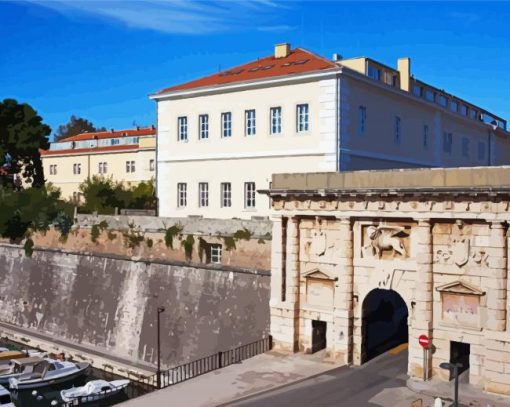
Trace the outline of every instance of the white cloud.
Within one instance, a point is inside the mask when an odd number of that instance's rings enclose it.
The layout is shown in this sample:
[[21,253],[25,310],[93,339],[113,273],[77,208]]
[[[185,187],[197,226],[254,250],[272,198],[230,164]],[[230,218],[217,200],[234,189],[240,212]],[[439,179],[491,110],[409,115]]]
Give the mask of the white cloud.
[[69,17],[76,17],[84,14],[123,23],[129,27],[152,30],[169,33],[186,34],[204,34],[254,26],[255,21],[261,23],[265,15],[269,15],[279,5],[271,0],[245,0],[240,2],[226,1],[174,0],[159,1],[155,0],[135,1],[109,0],[25,0],[42,7],[49,8]]
[[298,27],[295,26],[285,25],[267,25],[265,26],[261,26],[257,27],[258,32],[259,31],[266,32],[286,32],[294,30]]

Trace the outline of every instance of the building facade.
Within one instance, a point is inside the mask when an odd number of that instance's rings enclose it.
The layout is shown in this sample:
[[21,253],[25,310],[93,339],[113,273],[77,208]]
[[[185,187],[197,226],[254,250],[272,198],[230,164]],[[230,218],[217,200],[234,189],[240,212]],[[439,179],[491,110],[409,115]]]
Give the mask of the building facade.
[[157,190],[162,216],[179,216],[198,215],[220,218],[266,216],[271,212],[269,198],[255,195],[254,190],[269,188],[272,173],[310,171],[345,171],[349,170],[425,167],[444,167],[505,164],[509,161],[510,144],[504,120],[468,102],[417,80],[411,75],[409,58],[399,59],[397,70],[367,58],[329,60],[300,48],[291,50],[288,44],[276,45],[274,55],[203,78],[163,90],[151,96],[157,103],[158,125],[158,175]]
[[[312,353],[324,349],[327,357],[358,365],[400,344],[409,343],[408,375],[419,380],[434,378],[449,380],[449,373],[439,367],[442,362],[461,363],[470,383],[483,387],[486,391],[510,395],[510,288],[509,279],[510,167],[347,172],[343,173],[279,174],[272,177],[272,190],[266,191],[273,199],[273,212],[271,300],[271,330],[277,350]],[[430,338],[431,346],[425,351],[417,341],[422,334]]]
[[142,181],[148,181],[155,178],[156,161],[156,128],[152,127],[90,133],[84,133],[51,143],[49,150],[41,151],[41,155],[46,181],[61,189],[62,197],[79,201],[79,185],[87,179],[96,176],[110,177],[115,181],[120,181],[129,184],[135,184]]

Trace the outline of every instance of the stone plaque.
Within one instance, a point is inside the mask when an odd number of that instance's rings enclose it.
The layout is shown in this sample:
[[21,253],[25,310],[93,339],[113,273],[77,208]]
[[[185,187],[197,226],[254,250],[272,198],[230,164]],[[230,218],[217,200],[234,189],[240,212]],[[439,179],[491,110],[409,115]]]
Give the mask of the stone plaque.
[[477,328],[480,326],[480,312],[479,314],[480,298],[478,295],[470,295],[444,292],[441,294],[442,298],[442,318],[443,322],[450,324],[468,327]]
[[313,278],[306,278],[306,300],[308,305],[314,305],[326,307],[333,307],[334,281],[329,280]]

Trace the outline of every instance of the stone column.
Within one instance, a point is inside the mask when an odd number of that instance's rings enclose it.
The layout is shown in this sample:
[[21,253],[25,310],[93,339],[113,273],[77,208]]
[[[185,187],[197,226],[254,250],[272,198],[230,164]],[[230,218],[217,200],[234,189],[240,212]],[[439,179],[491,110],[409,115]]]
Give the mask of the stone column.
[[507,262],[506,231],[504,225],[500,222],[492,222],[490,226],[490,234],[489,238],[490,248],[490,253],[488,259],[488,289],[486,298],[487,304],[487,319],[485,329],[496,331],[505,331],[506,323],[507,271]]
[[[423,379],[423,348],[419,345],[418,340],[419,336],[424,334],[432,339],[433,327],[433,269],[432,242],[431,223],[429,219],[419,219],[414,236],[417,241],[415,246],[417,251],[416,257],[415,301],[413,317],[409,324],[409,350],[408,373],[411,377]],[[428,358],[429,378],[432,365],[432,352],[428,352]]]
[[335,353],[334,358],[337,360],[341,360],[346,364],[352,362],[353,328],[353,274],[354,270],[353,265],[353,234],[351,222],[349,218],[341,218],[337,220],[340,238],[339,245],[339,254],[336,260],[338,267],[338,280],[335,287],[334,308],[334,332],[335,338],[334,349]]
[[273,225],[272,258],[271,293],[270,305],[271,309],[271,333],[273,337],[275,349],[294,353],[298,348],[299,322],[299,266],[298,262],[299,250],[299,243],[298,222],[297,218],[275,218]]

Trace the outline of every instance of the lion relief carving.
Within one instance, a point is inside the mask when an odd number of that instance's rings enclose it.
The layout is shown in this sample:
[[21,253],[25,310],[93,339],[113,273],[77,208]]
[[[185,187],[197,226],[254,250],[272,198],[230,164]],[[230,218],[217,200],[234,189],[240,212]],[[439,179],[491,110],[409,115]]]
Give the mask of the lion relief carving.
[[363,246],[363,253],[381,258],[382,252],[385,250],[392,250],[402,256],[406,256],[407,254],[405,246],[398,235],[404,233],[406,227],[382,225],[377,226],[369,226],[367,229],[367,234],[369,241],[367,244]]

